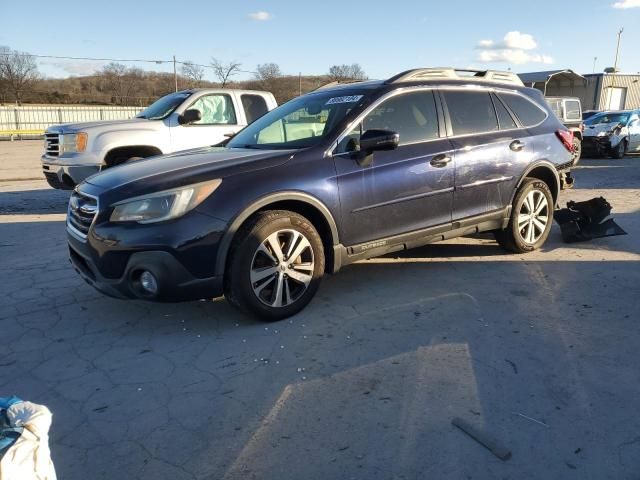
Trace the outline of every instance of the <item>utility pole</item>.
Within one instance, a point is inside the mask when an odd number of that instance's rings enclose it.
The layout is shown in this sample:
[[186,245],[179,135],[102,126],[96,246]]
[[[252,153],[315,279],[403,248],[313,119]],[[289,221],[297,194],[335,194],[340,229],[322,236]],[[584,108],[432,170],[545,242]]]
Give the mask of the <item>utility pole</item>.
[[598,58],[599,57],[594,57],[593,68],[593,73],[597,72],[596,71],[596,65]]
[[620,46],[621,40],[621,36],[625,28],[621,28],[618,33],[618,35],[616,51],[612,81],[612,83],[611,87],[614,88],[615,84],[617,69],[619,57]]
[[176,66],[176,58],[174,54],[173,56],[173,68],[174,74],[175,92],[179,91],[178,90],[178,80]]
[[299,96],[303,95],[302,94],[302,81],[301,72],[299,72]]

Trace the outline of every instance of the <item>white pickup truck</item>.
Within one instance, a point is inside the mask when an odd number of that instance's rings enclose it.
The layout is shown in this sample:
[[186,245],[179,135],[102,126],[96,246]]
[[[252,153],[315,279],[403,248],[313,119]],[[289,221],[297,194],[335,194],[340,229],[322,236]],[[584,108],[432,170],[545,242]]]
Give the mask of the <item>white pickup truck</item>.
[[277,106],[274,96],[269,92],[221,89],[194,89],[172,93],[159,99],[131,120],[105,121],[58,125],[48,128],[45,133],[45,154],[41,157],[45,178],[51,186],[58,189],[72,189],[86,178],[103,169],[137,159],[220,143]]

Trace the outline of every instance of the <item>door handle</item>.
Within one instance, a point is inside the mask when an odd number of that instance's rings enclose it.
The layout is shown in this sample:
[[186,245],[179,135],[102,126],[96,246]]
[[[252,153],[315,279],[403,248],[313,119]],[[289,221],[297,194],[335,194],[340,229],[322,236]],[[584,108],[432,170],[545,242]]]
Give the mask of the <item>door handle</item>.
[[521,151],[525,148],[525,144],[523,143],[519,140],[512,141],[509,147],[512,151],[516,152],[520,152]]
[[441,154],[434,156],[430,161],[430,165],[436,168],[442,168],[444,167],[452,161],[452,157],[446,154]]

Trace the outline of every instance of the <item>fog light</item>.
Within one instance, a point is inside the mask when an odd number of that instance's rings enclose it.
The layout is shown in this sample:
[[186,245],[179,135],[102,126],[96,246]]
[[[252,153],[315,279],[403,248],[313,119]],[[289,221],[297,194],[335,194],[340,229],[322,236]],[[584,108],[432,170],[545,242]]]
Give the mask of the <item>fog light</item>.
[[147,271],[143,271],[140,277],[140,283],[142,287],[147,293],[154,294],[158,293],[158,286],[157,281],[155,277],[151,272]]

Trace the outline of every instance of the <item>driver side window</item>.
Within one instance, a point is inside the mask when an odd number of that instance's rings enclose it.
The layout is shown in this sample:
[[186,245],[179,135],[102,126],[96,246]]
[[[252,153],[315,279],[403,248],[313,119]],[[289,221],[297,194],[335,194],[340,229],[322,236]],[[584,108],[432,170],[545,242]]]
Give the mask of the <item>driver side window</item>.
[[234,107],[230,96],[225,94],[214,94],[204,96],[195,101],[188,109],[198,109],[202,116],[201,120],[193,123],[195,125],[232,125],[237,123]]
[[437,113],[433,91],[420,91],[397,95],[383,102],[371,111],[358,126],[351,130],[338,146],[336,153],[352,152],[357,150],[361,134],[368,130],[388,130],[399,134],[400,146],[409,144],[418,143],[439,138]]

